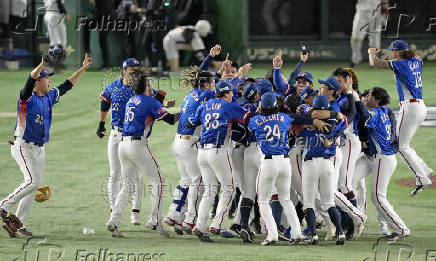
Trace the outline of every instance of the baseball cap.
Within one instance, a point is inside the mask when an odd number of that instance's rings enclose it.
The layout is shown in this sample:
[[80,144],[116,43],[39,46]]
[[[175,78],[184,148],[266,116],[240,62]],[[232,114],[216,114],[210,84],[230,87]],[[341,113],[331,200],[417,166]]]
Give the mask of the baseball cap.
[[55,73],[49,73],[43,69],[42,69],[38,77],[38,78],[45,77],[49,77],[53,75]]
[[258,85],[258,89],[260,93],[260,95],[262,95],[266,93],[272,92],[273,91],[273,87],[272,83],[268,80],[264,79],[262,79],[256,84]]
[[324,80],[318,79],[318,82],[321,84],[325,85],[330,89],[336,91],[340,90],[339,89],[339,84],[335,78],[333,77],[329,77]]
[[319,95],[315,97],[313,103],[313,108],[315,109],[324,110],[329,108],[330,107],[330,103],[328,98],[326,96],[322,95]]
[[123,69],[134,66],[140,66],[140,62],[134,58],[129,58],[124,61],[123,62]]
[[269,109],[267,108],[272,108],[276,107],[277,102],[276,97],[272,92],[268,92],[268,93],[262,95],[261,98],[261,107],[264,108]]
[[247,82],[255,83],[256,82],[254,78],[247,76],[243,76],[241,80],[240,78],[240,82],[239,85],[242,85],[246,83]]
[[234,88],[230,84],[225,81],[221,80],[216,84],[215,89],[216,94],[222,94],[229,91],[233,91]]
[[245,98],[249,100],[250,99],[258,92],[257,85],[253,83],[251,83],[247,85],[244,90],[243,95]]
[[309,97],[310,96],[314,95],[318,93],[318,90],[315,90],[308,86],[304,88],[300,93],[300,99],[303,100]]
[[409,48],[409,46],[405,41],[401,40],[395,40],[388,49],[389,50],[395,51],[408,50]]
[[307,72],[300,72],[295,79],[303,78],[310,82],[312,85],[313,83],[313,77],[311,73]]

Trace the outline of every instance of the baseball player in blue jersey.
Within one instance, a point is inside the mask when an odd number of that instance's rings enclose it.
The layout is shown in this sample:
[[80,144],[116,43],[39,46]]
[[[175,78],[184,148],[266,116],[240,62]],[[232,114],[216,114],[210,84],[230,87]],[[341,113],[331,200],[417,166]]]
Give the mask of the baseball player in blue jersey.
[[[173,227],[180,234],[184,229],[187,233],[191,234],[197,217],[198,207],[203,192],[201,174],[197,160],[198,148],[197,144],[199,137],[200,128],[195,128],[189,125],[188,118],[194,116],[197,109],[204,102],[214,97],[215,83],[213,75],[209,72],[194,69],[192,72],[188,73],[186,78],[182,82],[183,86],[193,88],[184,99],[181,105],[180,116],[176,135],[172,146],[172,150],[176,160],[179,172],[181,177],[179,183],[175,189],[173,195],[173,201],[165,218],[164,222]],[[186,211],[183,216],[184,209]]]
[[[17,233],[28,236],[32,236],[32,233],[28,231],[24,225],[30,212],[37,190],[42,184],[42,178],[45,165],[45,149],[44,144],[49,141],[49,132],[52,120],[52,110],[54,105],[58,102],[60,97],[70,90],[77,82],[81,76],[89,67],[92,63],[92,59],[86,54],[81,68],[61,84],[54,88],[49,88],[51,74],[44,71],[44,60],[42,59],[40,64],[34,68],[28,78],[24,87],[20,92],[17,108],[17,120],[14,135],[15,141],[11,142],[11,154],[19,166],[24,176],[24,182],[18,186],[15,190],[0,202],[0,216],[2,219],[3,227],[8,233],[10,237],[15,237]],[[15,215],[7,213],[13,208],[16,203],[19,203]]]
[[[327,119],[331,125],[329,133],[322,133],[316,130],[309,130],[303,133],[305,140],[305,146],[303,150],[303,162],[302,166],[303,172],[302,182],[303,200],[303,205],[305,214],[305,218],[309,229],[310,244],[316,245],[318,242],[318,236],[316,231],[315,208],[315,200],[319,192],[320,207],[325,211],[327,211],[330,218],[336,229],[336,244],[341,245],[345,243],[346,237],[342,230],[341,218],[335,205],[334,192],[336,190],[337,180],[334,174],[334,168],[333,161],[336,151],[336,146],[335,139],[346,129],[346,122],[343,120],[339,122],[336,117]],[[313,110],[324,110],[329,108],[329,99],[325,96],[321,95],[314,98]]]
[[404,222],[395,211],[387,199],[387,189],[390,179],[394,172],[397,164],[393,142],[395,134],[392,131],[392,124],[389,118],[387,105],[390,99],[389,95],[384,88],[374,87],[371,91],[367,104],[371,109],[369,112],[362,103],[358,101],[357,105],[361,120],[364,122],[368,129],[370,155],[372,155],[372,162],[370,170],[372,174],[371,183],[371,187],[372,201],[376,208],[378,213],[388,224],[392,228],[394,232],[386,237],[387,240],[395,240],[404,238],[410,235],[410,231],[406,226]]
[[[238,213],[231,227],[231,229],[241,236],[243,242],[250,243],[254,242],[253,238],[253,234],[249,227],[250,214],[255,202],[256,194],[256,177],[259,167],[259,159],[260,161],[256,139],[254,133],[246,131],[244,131],[242,139],[238,141],[237,146],[242,152],[243,174],[240,178],[240,188],[242,192],[242,197],[239,203]],[[250,83],[244,88],[244,97],[247,102],[242,106],[252,115],[256,114],[260,97],[256,84]],[[235,160],[232,153],[232,163]]]
[[148,145],[148,139],[151,134],[154,121],[162,120],[172,125],[179,119],[179,113],[174,114],[170,114],[163,108],[161,103],[151,96],[146,94],[152,89],[152,80],[144,75],[140,75],[138,80],[133,84],[132,88],[136,95],[129,99],[126,106],[123,129],[121,141],[119,145],[119,154],[123,179],[123,185],[116,199],[110,218],[106,224],[108,230],[112,232],[119,232],[115,236],[122,236],[118,230],[123,209],[131,192],[135,190],[135,184],[139,182],[140,176],[136,173],[144,173],[149,179],[152,185],[151,200],[151,215],[146,225],[153,230],[157,230],[162,234],[168,236],[162,225],[162,193],[164,184],[164,180],[159,166],[155,157],[152,153]]
[[291,172],[290,162],[288,158],[289,149],[288,140],[289,131],[293,122],[300,124],[315,125],[321,130],[324,126],[321,121],[295,115],[294,114],[292,119],[289,115],[278,112],[276,96],[272,93],[268,93],[261,96],[260,114],[253,116],[250,120],[248,127],[250,131],[254,134],[261,151],[261,158],[258,176],[257,177],[256,191],[258,196],[259,209],[267,231],[267,238],[260,244],[265,246],[275,244],[278,240],[278,231],[269,202],[271,194],[276,188],[278,197],[287,221],[291,228],[291,237],[290,244],[292,245],[301,243],[302,237],[300,223],[295,208],[290,200]]
[[416,180],[416,186],[410,195],[413,197],[432,183],[430,178],[434,171],[427,165],[410,146],[410,142],[416,131],[425,119],[427,110],[423,100],[422,79],[422,61],[413,51],[409,50],[409,46],[404,40],[395,40],[388,49],[392,51],[392,60],[382,60],[375,55],[379,51],[375,48],[368,48],[370,64],[377,68],[391,69],[394,72],[400,104],[400,110],[397,128],[399,148],[399,153],[410,169]]
[[[140,68],[140,62],[134,58],[129,58],[123,62],[122,78],[119,79],[107,85],[106,87],[100,95],[101,101],[101,109],[99,127],[96,134],[101,138],[105,135],[105,122],[109,109],[112,108],[111,113],[111,131],[108,142],[108,153],[110,174],[108,181],[108,195],[110,208],[113,209],[115,201],[120,189],[121,177],[121,167],[118,150],[122,135],[126,104],[130,98],[134,96],[134,92],[130,87],[135,80],[135,73],[139,72]],[[141,178],[138,178],[139,182],[135,185],[135,189],[131,191],[132,197],[132,204],[131,223],[135,225],[141,224],[140,218],[140,214],[142,190],[142,182]]]
[[206,230],[208,212],[217,193],[218,193],[218,181],[221,185],[222,191],[217,208],[216,214],[209,228],[210,232],[226,237],[230,233],[224,229],[227,213],[233,198],[235,187],[231,165],[230,150],[229,131],[232,120],[243,120],[246,113],[244,109],[235,103],[231,102],[233,97],[233,87],[225,81],[220,81],[215,88],[215,92],[216,98],[210,100],[199,106],[194,116],[188,119],[192,126],[202,125],[200,144],[200,148],[198,152],[198,162],[205,188],[205,191],[200,203],[197,222],[194,231],[195,235],[202,241],[207,242],[212,242]]

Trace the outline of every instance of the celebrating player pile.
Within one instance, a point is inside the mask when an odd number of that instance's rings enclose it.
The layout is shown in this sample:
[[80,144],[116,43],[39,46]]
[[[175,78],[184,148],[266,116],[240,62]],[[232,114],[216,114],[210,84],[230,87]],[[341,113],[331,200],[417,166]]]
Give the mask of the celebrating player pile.
[[[372,201],[376,208],[380,234],[390,241],[408,237],[412,233],[387,199],[387,187],[396,167],[395,153],[399,152],[416,178],[416,186],[410,196],[415,196],[430,184],[430,176],[433,172],[408,144],[424,118],[426,109],[422,99],[422,62],[408,47],[404,41],[398,40],[391,44],[392,60],[380,60],[374,47],[368,50],[371,65],[378,68],[391,68],[394,72],[401,104],[399,123],[388,106],[390,99],[386,89],[375,87],[360,93],[356,71],[350,68],[336,68],[326,80],[317,79],[320,86],[316,89],[312,73],[300,71],[309,58],[308,52],[301,53],[300,60],[288,79],[282,75],[281,68],[283,61],[281,52],[273,58],[273,70],[267,73],[265,78],[251,78],[247,74],[251,68],[250,62],[240,67],[227,56],[216,73],[208,72],[209,65],[221,51],[221,45],[214,46],[199,68],[193,67],[185,71],[182,85],[189,90],[181,105],[180,112],[171,115],[162,107],[172,107],[176,101],[166,101],[164,92],[154,90],[152,80],[147,72],[134,57],[123,61],[122,78],[109,84],[101,94],[101,115],[97,134],[100,139],[106,135],[105,121],[110,108],[112,117],[108,149],[110,170],[108,186],[111,213],[106,225],[112,236],[121,237],[121,216],[129,196],[133,196],[132,224],[141,225],[140,215],[142,190],[142,174],[146,175],[152,184],[151,203],[151,215],[146,223],[147,227],[169,236],[162,223],[173,227],[177,234],[193,234],[203,242],[214,242],[211,234],[225,238],[240,237],[244,243],[260,242],[264,246],[276,244],[280,240],[288,241],[290,245],[307,244],[320,245],[319,233],[324,225],[326,233],[325,241],[334,240],[336,245],[344,245],[347,240],[357,240],[363,231],[366,220],[366,176],[371,175],[371,189]],[[20,95],[15,139],[11,150],[25,177],[25,182],[0,203],[3,226],[12,238],[15,234],[32,235],[23,225],[29,212],[37,188],[41,185],[44,159],[44,143],[48,141],[52,107],[76,82],[92,61],[86,56],[82,68],[57,88],[48,89],[48,75],[43,69],[43,62],[33,71]],[[162,195],[165,178],[148,144],[154,122],[162,120],[172,125],[179,121],[172,148],[180,175],[167,215],[162,217]],[[18,200],[20,203],[16,215],[7,213]],[[208,223],[209,211],[216,205],[212,222]],[[235,215],[231,228],[227,230],[227,218]]]

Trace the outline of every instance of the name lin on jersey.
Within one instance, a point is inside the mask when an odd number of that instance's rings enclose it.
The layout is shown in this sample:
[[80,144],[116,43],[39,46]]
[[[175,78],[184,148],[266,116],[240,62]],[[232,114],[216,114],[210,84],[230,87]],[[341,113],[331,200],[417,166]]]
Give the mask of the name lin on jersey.
[[213,103],[211,104],[212,105],[206,104],[205,108],[206,106],[206,110],[218,110],[220,109],[222,104],[220,103]]
[[273,115],[266,116],[262,116],[259,120],[259,118],[255,119],[255,123],[259,126],[266,122],[271,121],[277,121],[284,122],[284,116],[282,115],[277,114],[273,114]]

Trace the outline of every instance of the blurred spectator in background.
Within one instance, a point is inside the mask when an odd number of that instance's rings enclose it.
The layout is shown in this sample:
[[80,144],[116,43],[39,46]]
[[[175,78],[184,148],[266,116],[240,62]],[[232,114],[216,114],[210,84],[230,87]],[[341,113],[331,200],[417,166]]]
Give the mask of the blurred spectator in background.
[[285,34],[285,29],[290,25],[290,20],[291,0],[265,0],[264,2],[262,14],[267,28],[268,34],[275,35],[281,35]]
[[[117,19],[128,21],[136,20],[139,24],[140,18],[140,14],[142,10],[139,6],[137,0],[114,0],[114,8],[116,9]],[[121,32],[122,56],[122,60],[124,60],[135,56],[136,37],[136,30],[133,31],[125,30]]]
[[157,27],[153,26],[148,30],[143,37],[141,46],[145,46],[145,52],[146,56],[149,61],[149,67],[151,67],[151,71],[152,75],[156,75],[158,71],[158,66],[159,60],[161,63],[162,72],[168,72],[167,64],[167,60],[163,46],[163,42],[164,36],[168,33],[169,29],[168,17],[167,10],[169,6],[169,2],[164,0],[145,0],[146,18],[149,21],[153,24],[160,25],[165,25]]
[[59,49],[66,49],[67,39],[65,20],[67,13],[62,0],[44,0],[45,13],[44,18],[44,22],[47,28],[50,44],[50,50]]
[[[22,29],[27,27],[25,27],[26,23],[26,19],[27,15],[26,8],[27,7],[26,0],[10,0],[10,30],[13,31],[22,31]],[[23,28],[19,28],[15,28],[18,26]]]
[[[95,28],[97,24],[102,24],[103,28],[106,28],[107,23],[114,20],[113,17],[114,13],[112,0],[83,0],[89,2],[92,6],[87,3],[83,4],[84,9],[84,13],[87,18],[87,22],[83,32],[85,36],[83,36],[85,52],[91,53],[91,31]],[[102,68],[110,67],[110,61],[109,57],[108,44],[109,30],[98,30],[98,36],[100,47],[103,63]]]
[[163,45],[166,55],[166,56],[170,63],[170,68],[172,72],[179,70],[179,49],[185,50],[189,50],[194,52],[194,57],[199,61],[203,61],[205,57],[204,52],[205,47],[202,38],[207,36],[211,29],[210,23],[206,20],[200,20],[193,26],[191,25],[178,27],[168,32],[168,33],[164,38]]
[[356,11],[353,22],[351,41],[351,48],[352,54],[350,67],[353,67],[362,61],[362,44],[366,35],[368,35],[369,43],[369,47],[374,47],[380,50],[381,34],[381,30],[384,26],[386,22],[389,4],[389,0],[358,0],[356,6]]
[[204,0],[175,0],[174,3],[174,7],[176,14],[176,24],[181,25],[192,25],[202,18],[202,14],[204,13]]

